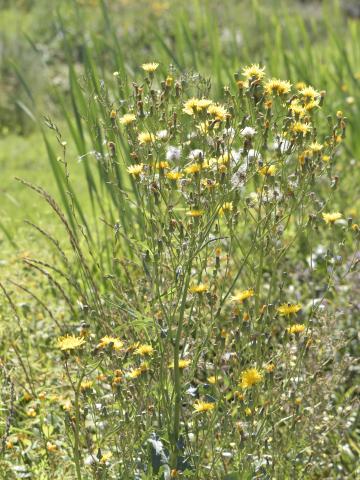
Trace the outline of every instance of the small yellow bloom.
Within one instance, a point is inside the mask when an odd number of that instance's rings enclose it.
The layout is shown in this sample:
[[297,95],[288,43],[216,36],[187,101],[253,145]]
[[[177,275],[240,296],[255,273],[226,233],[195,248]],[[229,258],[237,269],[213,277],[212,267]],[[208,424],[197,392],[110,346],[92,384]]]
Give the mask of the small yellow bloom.
[[308,86],[299,90],[300,95],[304,98],[307,103],[311,101],[314,101],[315,99],[321,97],[320,92],[316,91],[312,86]]
[[46,448],[48,452],[53,453],[57,451],[58,449],[57,445],[52,443],[49,440],[46,445]]
[[140,163],[141,164],[130,165],[132,166],[127,167],[127,172],[131,175],[135,176],[139,176],[143,171],[144,168],[144,164]]
[[275,369],[275,365],[274,363],[270,363],[266,365],[265,366],[264,368],[268,373],[272,373]]
[[281,80],[273,78],[265,83],[265,92],[269,95],[275,94],[280,95],[284,95],[290,92],[291,88],[291,83],[288,81]]
[[144,345],[141,345],[136,349],[134,353],[142,356],[149,355],[149,356],[153,355],[154,351],[153,347],[151,345],[147,344],[142,344]]
[[154,134],[147,132],[141,132],[140,134],[139,132],[138,139],[140,144],[145,145],[155,142],[156,138]]
[[80,347],[85,343],[85,339],[82,337],[77,337],[73,335],[65,335],[67,336],[60,337],[57,342],[57,346],[63,351],[76,349]]
[[330,160],[330,156],[328,155],[322,155],[321,159],[322,159],[323,162],[329,162]]
[[233,203],[231,202],[226,202],[220,207],[219,212],[220,213],[218,214],[223,215],[229,212],[233,211]]
[[[179,359],[179,369],[185,369],[187,367],[191,364],[191,360],[187,359]],[[170,365],[169,363],[169,368],[174,368],[174,363],[173,361]]]
[[193,163],[195,164],[189,165],[190,166],[184,168],[184,172],[187,174],[194,174],[199,173],[202,169],[203,168],[201,164],[197,163]]
[[213,402],[206,402],[199,400],[197,400],[194,405],[194,409],[196,413],[203,413],[208,412],[214,409],[215,407],[215,403]]
[[275,165],[265,165],[259,169],[259,173],[263,176],[275,176],[277,169]]
[[313,153],[317,153],[321,151],[323,149],[323,145],[317,142],[314,142],[310,144],[309,148]]
[[204,98],[202,99],[192,98],[188,100],[184,103],[184,105],[183,112],[191,116],[203,111],[207,108],[212,104],[212,101]]
[[116,110],[111,110],[110,114],[110,118],[113,119],[115,119],[117,115],[117,114]]
[[339,212],[335,212],[333,213],[322,213],[323,220],[328,224],[332,224],[338,220],[342,218],[342,214]]
[[306,123],[296,121],[296,122],[293,123],[291,128],[294,133],[297,133],[305,135],[306,134],[311,130],[311,126],[310,124],[305,122]]
[[136,121],[136,116],[135,114],[127,113],[128,114],[124,114],[119,120],[122,125],[127,126]]
[[36,417],[37,414],[35,409],[33,408],[29,408],[26,413],[28,417]]
[[189,288],[189,291],[192,293],[199,293],[199,294],[207,292],[209,290],[209,286],[206,284],[200,283],[202,284],[195,285]]
[[242,73],[245,78],[249,80],[261,80],[265,75],[265,67],[261,67],[257,64],[253,64],[251,65],[243,68]]
[[288,333],[291,334],[299,334],[304,332],[305,328],[306,327],[302,324],[295,324],[287,328]]
[[302,306],[299,304],[293,304],[287,303],[279,306],[277,309],[280,315],[287,316],[291,316],[289,315],[295,314],[301,310]]
[[166,178],[170,179],[168,180],[176,181],[182,178],[183,176],[184,175],[180,172],[176,171],[170,171],[165,174]]
[[141,66],[144,71],[148,73],[154,73],[157,69],[159,65],[158,63],[152,62],[150,63],[145,63]]
[[89,380],[87,381],[85,381],[81,382],[80,387],[81,390],[84,391],[89,390],[91,389],[93,385],[93,381]]
[[213,104],[209,106],[207,110],[208,114],[209,114],[215,117],[216,120],[220,121],[224,121],[227,117],[229,115],[227,111],[224,106],[218,105]]
[[119,351],[123,348],[124,344],[123,343],[119,338],[115,337],[107,336],[105,336],[100,339],[99,345],[98,343],[97,348],[105,348],[111,344],[112,344],[112,348],[117,351]]
[[202,217],[200,216],[204,215],[205,211],[203,210],[191,210],[187,212],[186,211],[186,215],[192,217]]
[[112,456],[112,452],[106,452],[108,453],[104,453],[101,458],[100,461],[101,464],[105,464],[109,461]]
[[246,407],[244,411],[246,416],[250,416],[252,415],[252,411],[250,407]]
[[213,385],[219,382],[222,378],[221,376],[211,376],[207,378],[207,381],[208,383]]
[[237,292],[231,299],[234,303],[235,302],[243,303],[243,301],[249,298],[254,296],[254,290],[252,289],[248,289],[246,290]]
[[154,168],[160,170],[162,170],[170,168],[169,162],[167,161],[161,161],[154,163]]
[[242,388],[250,388],[255,385],[259,383],[263,380],[263,376],[258,369],[254,368],[250,368],[242,372],[241,376],[241,380],[239,384]]

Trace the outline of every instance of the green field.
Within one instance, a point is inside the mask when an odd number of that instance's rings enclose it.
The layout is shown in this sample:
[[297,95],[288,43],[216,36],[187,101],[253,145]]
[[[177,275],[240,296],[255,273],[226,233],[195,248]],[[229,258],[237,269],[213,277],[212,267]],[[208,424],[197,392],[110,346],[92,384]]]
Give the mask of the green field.
[[360,234],[360,12],[356,1],[212,0],[181,2],[173,0],[59,0],[3,0],[0,4],[0,238],[0,479],[11,479],[250,479],[355,479],[359,477],[358,361]]

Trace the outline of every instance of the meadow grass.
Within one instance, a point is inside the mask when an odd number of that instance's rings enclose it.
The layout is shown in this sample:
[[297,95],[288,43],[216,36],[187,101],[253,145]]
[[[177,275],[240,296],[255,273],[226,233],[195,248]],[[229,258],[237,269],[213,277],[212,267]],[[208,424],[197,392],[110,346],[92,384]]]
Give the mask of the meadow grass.
[[[20,48],[18,59],[9,54],[6,63],[14,78],[19,132],[34,132],[28,137],[15,137],[11,113],[3,132],[1,164],[5,172],[0,233],[3,237],[1,324],[2,401],[0,470],[5,478],[142,478],[209,478],[233,480],[247,478],[356,478],[359,449],[356,427],[356,335],[358,308],[358,181],[354,172],[360,147],[356,129],[359,118],[359,22],[345,17],[338,1],[304,7],[294,2],[228,2],[226,9],[213,2],[190,1],[185,7],[175,2],[60,2],[54,13],[40,0],[19,23],[33,25],[32,15],[53,18],[35,31],[40,40],[58,32],[47,51],[26,28],[27,47]],[[21,64],[23,51],[29,51],[44,68],[33,73]],[[59,55],[49,61],[44,52]],[[38,85],[33,80],[34,73],[42,78]],[[6,18],[15,14],[9,7]]]

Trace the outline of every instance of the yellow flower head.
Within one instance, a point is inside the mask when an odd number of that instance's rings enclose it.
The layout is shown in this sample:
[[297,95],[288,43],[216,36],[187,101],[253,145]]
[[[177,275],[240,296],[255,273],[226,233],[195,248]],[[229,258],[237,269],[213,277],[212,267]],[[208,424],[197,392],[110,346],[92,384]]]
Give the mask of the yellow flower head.
[[132,175],[134,176],[138,176],[143,172],[144,166],[142,163],[140,164],[138,164],[132,165],[127,168],[127,172]]
[[301,310],[302,306],[299,304],[294,304],[287,303],[280,305],[277,309],[278,313],[283,316],[289,316],[293,314],[295,314]]
[[81,382],[80,387],[81,390],[84,391],[89,390],[91,389],[93,385],[93,381],[89,380],[87,381],[85,381]]
[[169,162],[167,161],[159,161],[154,163],[154,168],[160,170],[162,170],[170,168]]
[[129,113],[128,114],[124,114],[119,120],[122,125],[127,126],[136,121],[136,115]]
[[234,296],[233,295],[231,301],[236,302],[243,303],[243,301],[249,298],[254,296],[254,290],[252,289],[248,289],[246,290],[237,292]]
[[311,125],[310,124],[305,122],[306,123],[295,121],[292,125],[292,131],[295,133],[306,135],[311,129]]
[[249,80],[261,80],[265,75],[265,67],[261,67],[257,64],[253,64],[251,65],[243,68],[242,73],[245,78]]
[[117,351],[119,351],[123,348],[124,344],[123,343],[119,338],[115,337],[107,336],[105,336],[100,339],[99,345],[98,343],[97,348],[104,348],[112,344],[112,348]]
[[227,214],[225,213],[229,212],[233,211],[233,203],[231,202],[226,202],[220,207],[219,212],[219,214],[222,215]]
[[155,142],[156,138],[154,134],[147,132],[140,132],[138,136],[139,143],[143,145],[153,143]]
[[243,388],[249,388],[259,383],[263,380],[263,376],[258,369],[254,368],[250,368],[242,372],[241,377],[241,379],[239,385]]
[[57,347],[64,351],[68,350],[72,350],[76,349],[80,347],[85,343],[85,339],[82,337],[77,337],[73,335],[65,335],[67,336],[60,337],[57,342]]
[[157,69],[159,65],[158,63],[152,62],[150,63],[145,63],[141,66],[144,71],[148,73],[154,73]]
[[208,285],[206,284],[201,284],[195,285],[189,288],[189,291],[192,293],[199,293],[199,294],[207,292],[209,289]]
[[339,212],[335,212],[333,213],[322,213],[323,220],[328,224],[332,224],[338,220],[342,218],[342,214]]
[[313,153],[317,153],[321,151],[323,149],[323,145],[317,142],[314,142],[310,144],[309,148]]
[[199,400],[197,400],[194,404],[194,409],[196,413],[205,413],[210,411],[214,409],[215,407],[215,403],[213,402],[206,402]]
[[204,99],[190,98],[192,99],[187,100],[184,104],[183,112],[191,116],[203,111],[212,104],[212,101],[207,99],[202,98]]
[[[191,364],[191,360],[187,359],[179,359],[179,369],[184,369],[190,365]],[[169,366],[169,368],[174,368],[174,362],[172,362]]]
[[213,104],[209,106],[207,110],[208,114],[209,114],[215,117],[216,120],[220,121],[224,121],[227,117],[229,115],[226,109],[221,105],[217,105]]
[[195,174],[200,172],[202,168],[203,168],[201,164],[197,163],[195,163],[193,164],[188,166],[184,168],[184,172],[187,174]]
[[195,210],[191,210],[187,212],[186,211],[186,215],[192,217],[200,217],[204,215],[205,211],[203,210],[199,210],[193,209]]
[[295,324],[287,328],[288,333],[291,334],[299,334],[304,332],[305,328],[306,327],[302,324]]
[[306,110],[302,104],[300,103],[298,99],[294,99],[291,103],[289,107],[289,109],[292,114],[292,115],[302,117],[306,114]]
[[275,176],[277,170],[275,165],[268,165],[270,166],[265,165],[259,169],[259,173],[263,176]]
[[176,171],[171,171],[165,174],[165,175],[169,180],[176,181],[182,178],[183,176],[184,175],[180,172]]
[[265,87],[265,92],[269,95],[274,95],[272,94],[280,95],[284,95],[290,92],[291,88],[291,82],[277,79],[272,79],[266,82]]
[[154,352],[154,350],[152,346],[148,344],[142,344],[144,345],[140,345],[135,351],[135,355],[136,354],[143,356],[147,355],[151,356]]
[[314,101],[315,99],[321,97],[320,92],[316,91],[312,86],[307,86],[299,90],[300,95],[304,98],[305,102],[308,103],[311,101]]

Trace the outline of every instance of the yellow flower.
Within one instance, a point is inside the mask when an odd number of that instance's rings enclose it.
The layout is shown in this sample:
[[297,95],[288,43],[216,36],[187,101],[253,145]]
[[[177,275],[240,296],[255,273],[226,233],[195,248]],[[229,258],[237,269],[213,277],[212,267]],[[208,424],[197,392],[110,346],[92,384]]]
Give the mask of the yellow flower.
[[143,372],[141,368],[137,368],[130,370],[128,373],[128,377],[131,379],[135,379],[139,377]]
[[176,181],[182,178],[183,176],[184,175],[180,172],[175,171],[171,171],[165,174],[165,175],[169,180]]
[[293,304],[287,303],[279,306],[277,309],[280,315],[287,316],[291,316],[289,315],[295,314],[301,310],[302,306],[299,304]]
[[91,389],[93,385],[93,381],[89,380],[87,381],[85,381],[81,382],[80,387],[81,390],[84,391]]
[[231,300],[234,302],[238,302],[241,303],[245,300],[249,298],[254,296],[254,290],[252,289],[248,289],[246,290],[237,292],[232,298]]
[[288,333],[291,334],[299,334],[304,332],[305,328],[306,327],[302,324],[295,324],[287,328]]
[[251,65],[243,68],[242,73],[245,78],[249,80],[253,80],[253,79],[257,80],[261,80],[265,75],[265,67],[261,67],[257,64],[253,64]]
[[100,461],[101,464],[105,464],[109,461],[112,456],[112,452],[106,452],[108,453],[104,453],[101,458]]
[[315,108],[320,108],[320,105],[319,100],[312,100],[308,102],[304,105],[304,109],[307,111],[310,111],[314,109]]
[[330,156],[328,155],[322,155],[321,159],[323,160],[321,161],[328,162],[330,161]]
[[306,110],[305,109],[300,103],[298,99],[294,99],[291,103],[289,107],[289,109],[292,114],[296,116],[297,115],[301,117],[302,117],[306,114]]
[[233,203],[231,202],[226,202],[220,207],[219,212],[220,215],[224,215],[226,212],[230,212],[233,211]]
[[266,365],[265,365],[264,369],[269,373],[272,373],[274,371],[275,367],[274,363],[270,363]]
[[268,165],[270,166],[265,165],[259,169],[259,173],[263,176],[275,176],[277,170],[275,165]]
[[259,383],[263,380],[263,376],[259,371],[259,370],[255,368],[251,368],[242,372],[241,376],[241,380],[239,384],[242,388],[249,388]]
[[186,215],[192,217],[199,217],[203,215],[204,215],[205,211],[203,210],[197,210],[193,209],[195,210],[191,210],[187,212],[186,211]]
[[132,123],[136,120],[136,116],[133,114],[127,113],[129,114],[124,114],[119,120],[121,124],[126,126]]
[[274,94],[280,95],[284,95],[290,92],[291,88],[291,83],[288,81],[281,80],[273,78],[265,83],[265,92],[270,95],[276,93]]
[[207,378],[208,383],[213,385],[217,383],[219,383],[217,382],[223,378],[220,376],[211,376]]
[[304,135],[308,133],[311,129],[311,125],[309,123],[305,123],[296,121],[292,125],[292,131],[295,133],[303,134]]
[[310,103],[308,102],[313,101],[317,98],[320,97],[320,92],[316,91],[312,86],[305,86],[305,87],[299,90],[300,95],[305,99],[306,103]]
[[189,288],[189,291],[192,293],[199,293],[199,294],[207,292],[209,289],[208,285],[206,284],[201,284],[195,285]]
[[322,213],[323,220],[328,224],[332,224],[341,218],[342,218],[342,214],[339,212],[335,212],[333,213]]
[[202,99],[192,98],[188,100],[184,103],[184,105],[183,112],[191,116],[204,110],[212,104],[212,101],[204,98]]
[[120,351],[123,347],[124,344],[123,343],[119,338],[115,337],[107,336],[103,336],[105,337],[101,338],[99,343],[97,346],[97,348],[104,348],[111,344],[112,344],[112,348],[117,351]]
[[215,403],[213,402],[206,402],[199,400],[197,400],[194,405],[194,409],[196,413],[202,413],[210,411],[214,409],[215,407]]
[[158,63],[152,62],[150,63],[145,63],[141,65],[142,69],[146,72],[151,73],[155,72],[159,65]]
[[250,407],[246,407],[244,411],[246,416],[250,416],[252,415],[252,411]]
[[33,408],[29,408],[26,413],[28,417],[36,417],[37,415],[36,410]]
[[142,345],[141,345],[136,349],[134,353],[142,356],[149,355],[151,356],[154,352],[154,350],[152,346],[148,344],[144,344]]
[[162,170],[170,168],[169,162],[167,161],[159,161],[154,163],[154,168],[160,170]]
[[46,445],[46,447],[47,451],[52,453],[56,452],[58,448],[56,444],[54,444],[49,441],[48,441]]
[[323,145],[317,142],[314,142],[310,144],[309,148],[313,153],[317,153],[321,151],[323,149]]
[[154,134],[147,132],[140,132],[138,136],[139,143],[143,145],[146,144],[154,143],[156,138]]
[[207,110],[208,114],[209,114],[215,117],[216,120],[220,121],[224,121],[229,114],[228,113],[224,106],[218,105],[213,104],[209,106]]
[[67,336],[60,337],[57,342],[57,346],[63,351],[68,350],[72,350],[76,349],[80,347],[85,343],[85,339],[82,337],[77,337],[73,335],[65,335]]
[[[183,369],[187,367],[191,364],[191,360],[187,359],[179,359],[179,369]],[[174,362],[172,362],[169,366],[169,368],[174,368]]]
[[195,174],[200,172],[202,168],[202,165],[198,163],[193,163],[195,164],[189,165],[189,166],[184,168],[184,172],[187,174]]
[[117,114],[116,110],[111,110],[110,114],[110,118],[113,119],[115,119],[117,115]]
[[134,176],[138,176],[143,172],[144,166],[142,163],[140,164],[138,164],[132,165],[127,168],[127,172],[132,175]]

